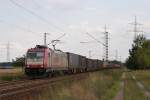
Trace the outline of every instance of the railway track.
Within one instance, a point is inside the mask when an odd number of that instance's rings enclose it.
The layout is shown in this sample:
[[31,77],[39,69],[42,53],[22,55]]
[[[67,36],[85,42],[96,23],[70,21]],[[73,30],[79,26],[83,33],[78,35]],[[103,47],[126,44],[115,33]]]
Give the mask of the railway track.
[[44,87],[47,87],[45,86],[56,84],[56,82],[62,81],[67,79],[69,78],[73,80],[77,79],[78,80],[86,78],[88,76],[87,74],[89,73],[82,73],[78,74],[75,74],[67,76],[54,77],[54,78],[41,79],[29,80],[15,81],[8,83],[10,82],[3,83],[5,84],[0,83],[0,100],[6,100],[4,99],[9,97],[10,99],[12,96],[16,96],[18,94],[23,94],[30,91]]
[[22,79],[24,80],[20,80],[10,81],[6,81],[0,82],[0,88],[4,86],[12,84],[11,85],[18,83],[23,82],[26,80],[27,82],[27,79]]

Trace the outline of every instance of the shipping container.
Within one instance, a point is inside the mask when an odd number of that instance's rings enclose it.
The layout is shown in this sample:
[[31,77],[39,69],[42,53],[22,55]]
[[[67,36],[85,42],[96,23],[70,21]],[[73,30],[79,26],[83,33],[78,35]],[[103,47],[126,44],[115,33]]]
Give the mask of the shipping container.
[[92,59],[88,59],[87,57],[87,70],[90,71],[93,69],[93,63]]
[[85,69],[86,67],[86,57],[80,55],[79,58],[79,62],[80,60],[79,65],[81,69]]
[[103,62],[103,68],[108,68],[108,62]]
[[98,60],[98,68],[101,69],[103,65],[103,62],[100,60]]
[[92,59],[93,63],[93,69],[96,69],[96,60],[94,59]]
[[80,68],[80,61],[79,63],[80,58],[79,60],[79,55],[72,53],[67,52],[68,59],[68,63],[69,69]]
[[61,51],[57,51],[59,50],[55,51],[57,50],[53,51],[52,52],[50,58],[51,62],[50,60],[51,64],[50,67],[51,65],[51,69],[56,70],[68,70],[68,63],[67,54]]

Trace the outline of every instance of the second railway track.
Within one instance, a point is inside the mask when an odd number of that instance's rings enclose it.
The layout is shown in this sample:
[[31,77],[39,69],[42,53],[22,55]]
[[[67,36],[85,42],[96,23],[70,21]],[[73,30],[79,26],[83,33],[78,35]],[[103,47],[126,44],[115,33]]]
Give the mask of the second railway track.
[[43,87],[50,85],[56,84],[56,82],[63,81],[63,80],[67,80],[69,78],[73,80],[76,79],[78,80],[83,79],[87,77],[89,73],[82,73],[78,74],[74,74],[67,76],[56,77],[52,78],[42,79],[29,80],[15,81],[8,83],[7,82],[3,84],[1,82],[0,87],[0,100],[4,100],[2,99],[7,98],[18,94],[22,94],[29,91]]

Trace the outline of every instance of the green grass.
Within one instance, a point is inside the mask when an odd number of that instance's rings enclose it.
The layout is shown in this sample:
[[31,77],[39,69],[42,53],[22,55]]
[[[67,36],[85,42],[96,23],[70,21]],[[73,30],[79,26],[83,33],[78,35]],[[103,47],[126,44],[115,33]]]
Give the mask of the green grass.
[[20,80],[24,77],[21,75],[17,75],[13,76],[9,75],[4,76],[0,77],[0,81],[9,81]]
[[135,75],[137,80],[141,82],[142,82],[142,83],[149,92],[150,92],[150,70],[142,70],[140,71],[135,71],[134,74]]
[[[23,78],[24,76],[25,78],[24,71],[23,70],[18,68],[19,69],[11,69],[5,70],[1,70],[0,77],[0,81],[10,81],[19,80]],[[3,71],[3,72],[2,73],[2,71]]]
[[131,74],[130,75],[128,71],[126,74],[125,83],[125,98],[124,96],[125,100],[150,100],[146,97],[145,97],[144,93],[137,85],[135,81],[135,80],[132,79]]
[[78,80],[73,80],[68,78],[67,80],[60,82],[56,83],[55,85],[51,85],[47,88],[43,90],[44,91],[39,94],[39,100],[101,100],[110,100],[115,97],[115,96],[118,92],[120,87],[120,81],[122,73],[122,71],[117,69],[118,70],[108,70],[91,73],[89,75],[86,79]]

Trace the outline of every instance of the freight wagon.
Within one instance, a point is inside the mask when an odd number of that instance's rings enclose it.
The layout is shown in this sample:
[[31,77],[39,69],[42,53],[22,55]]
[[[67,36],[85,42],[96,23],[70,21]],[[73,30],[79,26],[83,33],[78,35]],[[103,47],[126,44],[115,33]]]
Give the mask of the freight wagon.
[[67,52],[68,60],[69,73],[75,73],[80,69],[79,60],[79,55],[72,53]]
[[103,61],[99,60],[98,61],[98,69],[102,69],[103,67]]
[[87,70],[87,68],[86,57],[85,56],[81,56],[80,54],[79,58],[79,62],[81,70],[79,71],[82,72],[83,72]]
[[93,59],[93,70],[97,70],[98,68],[98,60],[97,59]]
[[73,73],[80,72],[84,72],[86,69],[86,57],[79,55],[73,53],[67,52],[68,58],[68,62],[69,72]]
[[50,55],[49,56],[49,62],[50,62],[48,66],[50,66],[50,69],[53,71],[60,70],[64,70],[62,71],[68,70],[68,61],[67,54],[66,53],[59,50],[54,50],[56,51],[51,51]]
[[93,63],[92,59],[88,59],[87,57],[87,71],[92,71],[93,69]]
[[[34,48],[32,48],[27,51],[26,58],[26,64],[25,71],[26,75],[31,76],[46,76],[53,75],[59,72],[66,74],[78,73],[88,71],[93,71],[98,70],[104,68],[103,66],[105,65],[102,61],[95,59],[91,59],[87,58],[84,56],[68,52],[63,52],[59,50],[53,50],[45,46],[38,45]],[[107,67],[106,65],[105,67]]]

